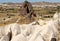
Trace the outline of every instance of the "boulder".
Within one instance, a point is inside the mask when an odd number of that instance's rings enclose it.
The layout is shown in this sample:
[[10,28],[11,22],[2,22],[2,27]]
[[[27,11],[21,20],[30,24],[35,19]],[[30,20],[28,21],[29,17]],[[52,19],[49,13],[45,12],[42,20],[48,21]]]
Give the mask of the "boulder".
[[10,32],[5,35],[1,37],[3,38],[1,38],[0,41],[10,41]]
[[19,34],[19,35],[13,37],[11,41],[27,41],[27,39],[23,34]]
[[21,33],[21,31],[20,26],[16,23],[10,25],[11,27],[10,31],[12,32],[12,37],[13,37]]

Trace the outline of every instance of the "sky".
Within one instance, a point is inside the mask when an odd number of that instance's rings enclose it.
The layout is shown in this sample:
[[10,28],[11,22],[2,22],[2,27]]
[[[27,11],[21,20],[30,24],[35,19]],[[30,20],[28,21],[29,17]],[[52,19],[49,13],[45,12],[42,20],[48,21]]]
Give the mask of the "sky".
[[[7,3],[5,2],[9,3],[8,2],[18,3],[19,2],[20,3],[25,1],[23,0],[0,0],[0,3]],[[27,0],[30,2],[43,2],[41,1],[50,2],[60,2],[60,0]]]

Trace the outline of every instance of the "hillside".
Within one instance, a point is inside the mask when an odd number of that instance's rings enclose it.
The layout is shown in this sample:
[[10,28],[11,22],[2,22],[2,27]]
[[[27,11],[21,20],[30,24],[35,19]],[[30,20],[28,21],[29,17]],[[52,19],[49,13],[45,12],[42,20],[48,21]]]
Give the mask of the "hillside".
[[[0,41],[38,41],[39,40],[39,41],[44,41],[45,40],[45,41],[51,41],[52,39],[53,41],[60,41],[60,37],[59,37],[60,36],[60,33],[59,32],[60,32],[59,28],[60,29],[58,24],[58,18],[57,17],[58,17],[58,14],[56,13],[53,18],[54,18],[54,20],[53,19],[48,21],[44,21],[44,20],[38,20],[38,23],[35,22],[33,22],[29,24],[22,24],[21,26],[20,24],[14,23],[13,24],[5,25],[5,26],[0,26]],[[59,17],[59,20],[60,20],[60,17]],[[59,14],[60,15],[60,14]],[[39,23],[39,24],[38,24]]]

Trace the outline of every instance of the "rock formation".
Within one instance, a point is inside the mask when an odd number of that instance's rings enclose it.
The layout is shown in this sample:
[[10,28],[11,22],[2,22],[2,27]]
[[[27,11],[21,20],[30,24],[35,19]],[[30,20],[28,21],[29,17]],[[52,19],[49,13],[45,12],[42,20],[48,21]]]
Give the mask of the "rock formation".
[[24,17],[23,19],[22,17],[22,20],[23,22],[28,23],[34,21],[34,18],[32,17],[36,17],[36,14],[34,14],[34,11],[31,3],[27,1],[25,1],[22,5],[20,15]]

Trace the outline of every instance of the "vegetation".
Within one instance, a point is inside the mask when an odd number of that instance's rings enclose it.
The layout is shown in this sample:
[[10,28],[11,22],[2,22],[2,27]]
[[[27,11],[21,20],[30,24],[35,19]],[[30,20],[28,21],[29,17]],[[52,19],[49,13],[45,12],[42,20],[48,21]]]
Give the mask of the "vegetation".
[[[15,8],[13,7],[9,8],[11,7],[7,7],[3,8],[5,7],[0,7],[0,24],[1,25],[13,23],[15,23],[19,16],[20,16],[20,8]],[[43,15],[52,15],[51,17],[52,19],[52,17],[55,13],[57,10],[58,12],[58,8],[60,13],[60,8],[59,10],[60,6],[56,7],[48,7],[40,8],[42,7],[38,8],[40,7],[36,8],[38,7],[33,8],[35,14],[40,16],[44,16],[43,19],[44,18],[49,18],[51,16],[45,16]],[[10,19],[8,18],[13,18],[13,19],[6,22],[2,22],[1,21],[3,21],[2,18],[5,20],[4,18]],[[18,23],[21,23],[22,22],[23,24],[22,20]],[[16,16],[17,18],[15,18]],[[17,15],[18,15],[18,16],[17,17]],[[22,18],[23,18],[23,17],[22,16]],[[12,20],[13,20],[13,21],[12,22]],[[29,21],[29,20],[28,19],[28,21]]]

